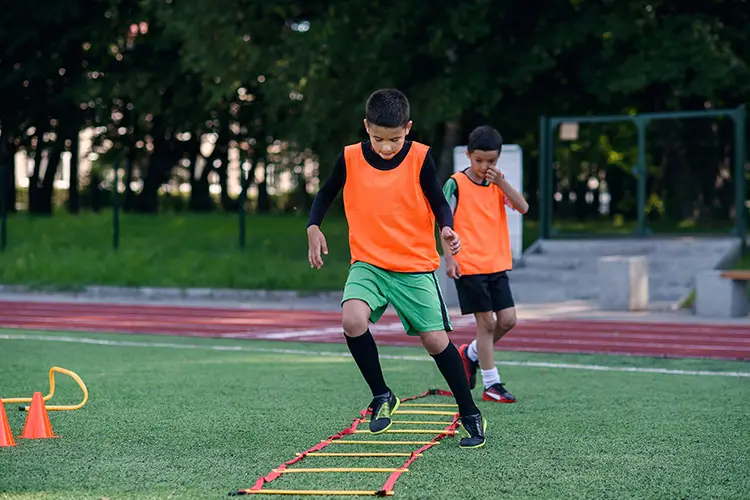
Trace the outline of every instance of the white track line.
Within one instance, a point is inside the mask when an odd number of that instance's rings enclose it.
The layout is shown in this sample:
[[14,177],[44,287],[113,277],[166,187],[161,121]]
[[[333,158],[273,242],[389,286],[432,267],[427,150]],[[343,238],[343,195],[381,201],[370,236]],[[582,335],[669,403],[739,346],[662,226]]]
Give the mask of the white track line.
[[[80,337],[75,337],[11,334],[0,334],[0,340],[17,340],[63,342],[99,345],[106,346],[163,348],[174,349],[189,349],[238,352],[256,352],[282,354],[312,355],[338,357],[351,357],[348,352],[321,351],[292,349],[254,347],[250,346],[229,346],[205,344],[188,344],[153,342],[123,341]],[[638,367],[559,363],[514,361],[498,361],[495,365],[506,366],[584,370],[593,371],[643,373],[674,375],[741,377],[750,378],[750,372],[724,372],[697,370],[677,370],[671,369]],[[420,361],[432,361],[431,357],[380,354],[380,358],[391,360]]]
[[[332,327],[324,327],[308,329],[292,330],[285,330],[277,332],[270,332],[260,333],[249,331],[243,332],[222,334],[221,338],[245,338],[250,337],[254,339],[269,340],[281,340],[301,338],[306,338],[325,337],[339,334],[343,335],[342,329],[339,325]],[[393,333],[406,334],[401,322],[393,322],[391,323],[386,323],[370,325],[370,331],[377,334]],[[453,327],[456,328],[474,325],[474,318],[459,318],[451,321]]]

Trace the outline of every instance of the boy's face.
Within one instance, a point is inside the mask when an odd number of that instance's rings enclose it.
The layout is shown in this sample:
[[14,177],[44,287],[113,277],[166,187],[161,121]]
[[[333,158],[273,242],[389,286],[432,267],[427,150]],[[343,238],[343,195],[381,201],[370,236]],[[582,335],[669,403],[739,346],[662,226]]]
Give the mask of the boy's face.
[[370,124],[364,119],[364,124],[370,139],[371,147],[378,155],[387,160],[396,156],[402,148],[412,125],[410,120],[404,127],[390,128],[383,127],[376,125]]
[[475,175],[483,179],[486,177],[487,171],[491,168],[495,168],[499,157],[499,152],[495,150],[493,151],[475,150],[471,152],[467,152],[467,156],[469,159],[471,164],[471,168]]

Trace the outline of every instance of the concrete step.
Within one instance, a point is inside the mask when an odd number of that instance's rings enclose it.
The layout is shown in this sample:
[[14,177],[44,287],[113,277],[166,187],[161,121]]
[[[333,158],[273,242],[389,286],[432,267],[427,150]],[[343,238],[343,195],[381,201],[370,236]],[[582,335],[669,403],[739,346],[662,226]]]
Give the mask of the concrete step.
[[524,267],[516,270],[535,269],[573,270],[587,265],[587,261],[591,260],[591,256],[580,256],[549,254],[532,254],[524,257]]
[[597,279],[596,271],[583,269],[568,270],[548,268],[528,268],[517,269],[507,272],[512,286],[514,283],[533,283],[539,286],[554,284],[576,284],[583,280],[587,281]]
[[[533,254],[526,257],[523,267],[517,267],[512,271],[520,273],[530,270],[559,271],[572,271],[584,273],[598,273],[598,265],[601,255],[582,255],[577,257],[552,255]],[[650,273],[675,275],[688,274],[692,276],[698,271],[705,267],[706,257],[686,256],[667,256],[651,254],[653,255],[645,255],[649,263]]]
[[737,240],[733,238],[705,238],[677,237],[675,238],[623,239],[559,240],[546,240],[541,243],[541,249],[543,253],[548,252],[578,253],[584,249],[589,252],[604,255],[637,255],[655,253],[662,253],[666,250],[670,250],[672,254],[689,253],[698,253],[702,254],[707,252],[724,251],[736,244]]
[[526,304],[558,302],[574,300],[598,301],[600,296],[599,259],[605,256],[645,256],[648,261],[649,285],[649,301],[675,304],[689,294],[695,283],[696,277],[701,271],[714,268],[737,248],[739,241],[731,238],[660,238],[654,239],[568,240],[552,240],[540,242],[541,252],[525,255],[523,266],[518,266],[508,273],[512,290],[517,303]]

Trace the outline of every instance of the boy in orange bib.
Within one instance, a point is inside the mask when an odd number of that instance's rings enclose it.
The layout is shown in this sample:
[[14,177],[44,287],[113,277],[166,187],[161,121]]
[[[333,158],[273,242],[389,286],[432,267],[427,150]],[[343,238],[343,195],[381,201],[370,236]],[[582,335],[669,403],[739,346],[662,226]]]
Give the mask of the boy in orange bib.
[[400,401],[386,384],[382,373],[376,344],[369,330],[369,322],[376,323],[390,303],[396,310],[408,335],[419,336],[424,347],[433,358],[456,399],[463,429],[468,434],[458,442],[461,448],[477,448],[484,445],[486,423],[474,402],[464,371],[460,354],[446,334],[452,329],[435,273],[440,264],[434,229],[436,217],[441,230],[441,240],[450,253],[457,253],[461,245],[453,227],[453,215],[442,193],[428,145],[406,140],[411,125],[408,99],[398,90],[386,89],[373,92],[366,104],[364,125],[370,140],[346,146],[333,171],[315,197],[308,224],[309,259],[311,266],[320,269],[323,265],[322,255],[327,253],[327,245],[320,227],[325,214],[338,193],[343,189],[345,213],[349,227],[351,266],[344,290],[342,305],[342,322],[347,345],[372,393],[370,431],[377,435],[389,429]]
[[470,387],[475,388],[477,367],[481,368],[484,387],[483,400],[513,404],[516,399],[501,382],[494,360],[494,344],[516,325],[516,312],[507,274],[512,268],[512,255],[505,206],[509,206],[522,213],[527,213],[528,205],[523,196],[512,187],[496,167],[504,141],[496,130],[486,125],[475,129],[469,136],[467,155],[471,163],[470,167],[453,175],[444,185],[443,192],[453,211],[456,231],[462,235],[462,252],[455,257],[446,251],[446,272],[455,282],[462,314],[474,314],[477,327],[476,340],[459,348]]

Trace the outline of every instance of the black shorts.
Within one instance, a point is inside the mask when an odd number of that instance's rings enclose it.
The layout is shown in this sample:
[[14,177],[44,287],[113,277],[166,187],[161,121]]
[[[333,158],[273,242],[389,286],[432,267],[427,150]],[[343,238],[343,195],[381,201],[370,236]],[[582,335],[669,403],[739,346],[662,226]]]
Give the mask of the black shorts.
[[490,274],[464,275],[455,281],[461,311],[462,315],[484,312],[494,312],[514,307],[514,303],[507,273],[505,271]]

